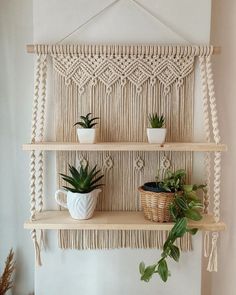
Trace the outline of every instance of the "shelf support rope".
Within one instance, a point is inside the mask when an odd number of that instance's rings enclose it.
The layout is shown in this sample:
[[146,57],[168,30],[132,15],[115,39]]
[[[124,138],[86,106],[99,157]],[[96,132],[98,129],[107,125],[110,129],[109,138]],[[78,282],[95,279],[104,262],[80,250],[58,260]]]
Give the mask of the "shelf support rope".
[[[47,56],[48,55],[44,54],[42,55],[41,68],[41,102],[40,112],[39,125],[39,141],[43,142],[44,138],[45,113],[46,97],[46,90],[47,68]],[[44,164],[44,155],[43,151],[40,151],[38,157],[38,206],[39,212],[42,212],[43,208],[43,180],[44,168],[43,170]],[[41,249],[41,246],[45,246],[44,241],[44,231],[40,230],[39,244]]]
[[157,16],[150,10],[139,2],[140,1],[134,0],[130,0],[130,2],[134,3],[136,6],[145,12],[150,16],[157,22],[163,26],[163,27],[167,28],[170,32],[183,40],[188,43],[191,43],[188,39],[181,34],[175,30],[169,25]]
[[[152,17],[153,19],[164,27],[168,29],[170,32],[183,40],[188,43],[190,43],[190,41],[185,37],[181,34],[174,30],[171,26],[167,24],[162,20],[154,14],[151,11],[136,0],[128,0],[132,3],[137,7],[146,13],[147,15]],[[57,42],[56,44],[63,42],[65,40],[76,32],[78,31],[94,20],[99,16],[103,14],[104,12],[108,10],[116,4],[122,0],[115,0],[108,5],[103,8],[103,9],[99,11],[87,20],[77,27],[72,31],[64,37]]]
[[[33,109],[32,124],[31,143],[35,143],[37,135],[37,125],[38,119],[40,91],[41,79],[41,54],[37,55],[35,70],[34,96],[33,103]],[[30,193],[31,197],[30,204],[31,220],[35,219],[36,210],[37,202],[36,204],[37,199],[36,192],[36,155],[35,151],[31,151],[30,164]],[[36,229],[32,229],[31,234],[31,238],[32,238],[35,250],[35,258],[37,265],[41,265],[40,248],[37,238],[37,236]]]
[[[209,104],[208,93],[207,80],[206,65],[206,61],[205,57],[201,56],[199,58],[200,68],[200,72],[202,88],[203,100],[204,125],[205,131],[205,137],[207,142],[211,142],[210,117],[209,119]],[[211,176],[211,153],[207,151],[204,155],[205,176],[206,182],[206,191],[204,194],[204,199],[203,203],[204,207],[204,213],[208,215],[210,203]],[[210,233],[211,232],[208,231],[204,232],[203,246],[204,250],[204,257],[209,257],[210,237]]]
[[[216,103],[215,91],[214,86],[212,66],[211,57],[210,55],[206,57],[206,64],[207,84],[209,96],[211,116],[213,133],[214,140],[216,144],[220,144],[220,135],[217,112]],[[214,192],[213,196],[214,200],[214,205],[213,210],[215,222],[219,222],[220,218],[220,192],[221,170],[221,152],[215,152],[214,155]],[[207,270],[211,272],[213,271],[217,272],[217,241],[219,236],[219,232],[212,232],[212,246],[210,254],[208,263]]]
[[84,27],[92,21],[96,19],[97,17],[101,15],[107,10],[108,10],[117,3],[121,1],[122,0],[117,0],[113,1],[108,5],[103,8],[103,9],[99,11],[83,23],[77,27],[71,32],[64,37],[55,44],[57,44],[62,42],[72,35],[76,32],[83,28]]

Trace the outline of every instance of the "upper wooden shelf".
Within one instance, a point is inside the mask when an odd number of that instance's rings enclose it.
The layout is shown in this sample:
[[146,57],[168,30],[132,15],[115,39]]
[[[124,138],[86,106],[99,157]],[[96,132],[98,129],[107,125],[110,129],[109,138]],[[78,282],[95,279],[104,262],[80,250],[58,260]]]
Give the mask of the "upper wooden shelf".
[[187,143],[167,142],[163,145],[157,144],[150,144],[146,142],[102,142],[94,144],[81,144],[77,142],[38,142],[30,144],[23,144],[23,150],[30,151],[34,150],[47,151],[186,151],[207,152],[226,151],[228,147],[224,144],[206,143]]
[[[76,220],[71,218],[67,210],[65,211],[46,211],[36,214],[36,220],[32,221],[28,221],[24,224],[24,228],[29,229],[48,229],[55,230],[64,229],[71,230],[76,229],[99,230],[165,230],[169,230],[173,227],[173,223],[158,223],[150,221],[145,219],[143,212],[107,211],[95,211],[93,218],[86,220]],[[202,220],[197,222],[191,221],[189,223],[189,227],[194,228],[198,228],[199,230],[210,231],[223,231],[226,227],[224,223],[220,222],[216,223],[211,215],[205,215]]]

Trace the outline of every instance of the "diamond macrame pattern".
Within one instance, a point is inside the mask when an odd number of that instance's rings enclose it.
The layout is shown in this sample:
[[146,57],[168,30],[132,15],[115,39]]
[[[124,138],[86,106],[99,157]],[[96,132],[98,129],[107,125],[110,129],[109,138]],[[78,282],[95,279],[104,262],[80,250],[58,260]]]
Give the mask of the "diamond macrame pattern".
[[135,85],[138,92],[142,92],[142,86],[148,79],[152,86],[158,81],[165,86],[165,92],[168,93],[171,85],[175,83],[179,88],[183,83],[183,79],[193,71],[194,67],[194,57],[167,56],[163,57],[157,56],[111,56],[89,55],[53,55],[53,61],[54,69],[61,75],[65,77],[66,85],[68,85],[72,82],[79,86],[80,92],[83,92],[85,87],[88,83],[95,86],[98,80],[106,86],[107,92],[111,92],[111,87],[118,81],[122,87],[129,81],[134,85]]

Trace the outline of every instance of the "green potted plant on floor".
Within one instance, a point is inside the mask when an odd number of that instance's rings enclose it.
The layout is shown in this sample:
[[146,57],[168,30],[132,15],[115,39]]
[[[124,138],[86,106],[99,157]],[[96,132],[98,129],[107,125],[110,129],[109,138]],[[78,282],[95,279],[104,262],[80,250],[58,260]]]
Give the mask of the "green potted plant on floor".
[[81,120],[81,121],[75,123],[74,126],[78,126],[76,125],[80,126],[80,128],[78,127],[77,129],[77,133],[78,139],[80,143],[96,143],[97,139],[97,133],[98,129],[97,128],[93,128],[99,123],[95,122],[95,121],[99,119],[99,117],[92,117],[92,113],[89,113],[85,116],[80,116]]
[[[182,169],[175,172],[168,171],[165,177],[162,181],[158,181],[151,183],[146,183],[141,189],[142,198],[145,198],[145,191],[153,193],[152,198],[156,199],[155,205],[153,199],[151,203],[145,200],[142,201],[143,206],[147,206],[146,211],[153,211],[157,210],[154,214],[158,220],[153,221],[173,221],[174,224],[164,244],[163,251],[160,260],[154,264],[146,267],[144,263],[141,261],[139,268],[141,276],[141,280],[148,282],[154,274],[158,274],[165,283],[169,275],[169,271],[167,263],[167,258],[169,257],[179,262],[180,252],[179,248],[175,245],[175,241],[179,238],[183,237],[186,233],[196,234],[197,229],[188,227],[188,219],[198,221],[202,219],[201,208],[202,210],[202,203],[197,194],[197,190],[205,190],[205,185],[199,185],[185,184],[185,180],[186,172]],[[162,204],[158,203],[158,193],[171,193],[171,196],[166,196],[167,200],[162,200]],[[145,212],[145,217],[149,219],[153,220],[153,213],[149,213]],[[161,216],[167,215],[166,219]],[[171,201],[168,201],[168,197],[170,197]]]
[[165,119],[163,115],[160,116],[156,113],[153,114],[149,114],[148,118],[151,126],[151,128],[147,128],[147,132],[148,142],[152,144],[162,144],[165,142],[166,134],[167,131],[166,128],[164,128],[165,123]]
[[[64,174],[60,174],[63,180],[67,182],[71,186],[63,186],[64,189],[57,190],[55,194],[55,198],[57,203],[61,206],[68,208],[70,214],[72,218],[77,219],[88,219],[92,217],[97,204],[97,200],[98,196],[101,191],[100,187],[104,184],[98,182],[105,176],[100,174],[101,170],[97,170],[97,166],[94,166],[90,171],[87,164],[84,168],[82,165],[78,171],[75,167],[69,165],[69,170],[72,176],[68,176]],[[66,197],[66,202],[61,198],[61,194],[64,194]]]

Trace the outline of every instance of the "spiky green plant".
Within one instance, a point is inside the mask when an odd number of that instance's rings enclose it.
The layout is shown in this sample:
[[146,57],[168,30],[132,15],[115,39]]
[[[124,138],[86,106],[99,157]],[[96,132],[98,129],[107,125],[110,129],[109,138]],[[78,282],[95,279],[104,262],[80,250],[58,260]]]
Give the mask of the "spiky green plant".
[[154,114],[149,114],[148,118],[151,126],[153,128],[163,128],[163,127],[165,123],[165,119],[163,115],[159,116],[158,117],[157,113],[152,113]]
[[81,120],[81,121],[75,123],[74,126],[78,125],[84,128],[89,129],[93,128],[93,127],[99,123],[93,121],[100,119],[98,118],[100,117],[91,117],[92,113],[89,113],[85,116],[80,116]]
[[98,174],[102,171],[101,170],[97,170],[97,165],[95,165],[90,171],[87,164],[84,168],[82,165],[78,171],[74,166],[69,165],[69,169],[71,176],[70,176],[63,174],[59,174],[61,175],[63,180],[70,184],[73,187],[63,186],[63,187],[68,190],[74,193],[88,193],[99,187],[103,185],[104,184],[98,184],[98,183],[104,176],[105,175],[100,175]]

